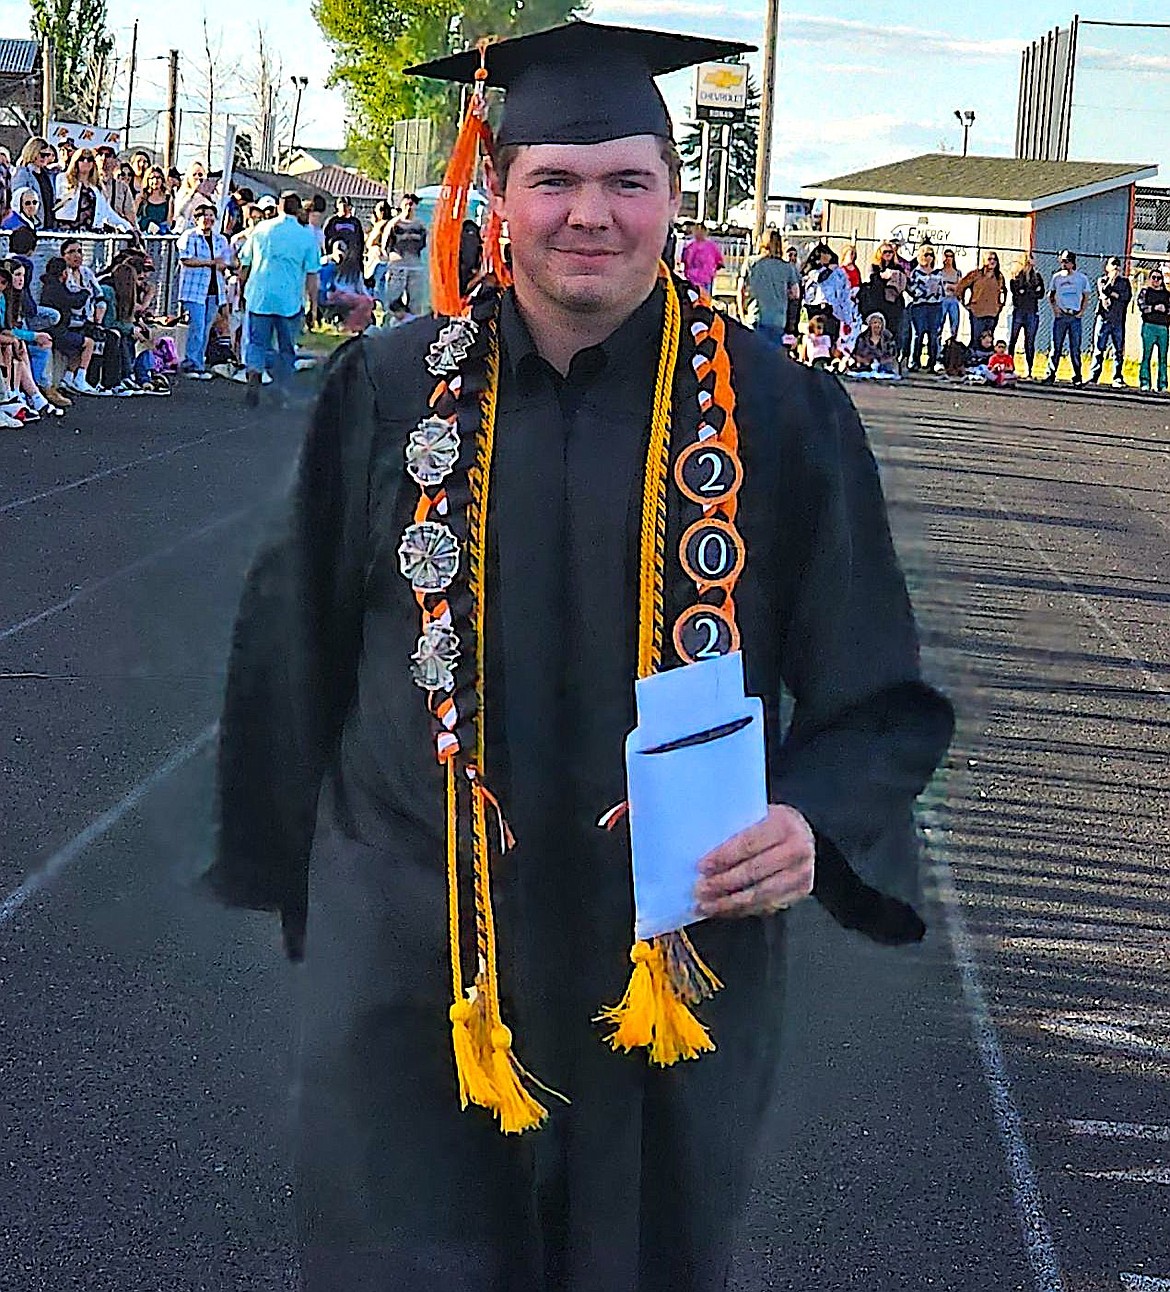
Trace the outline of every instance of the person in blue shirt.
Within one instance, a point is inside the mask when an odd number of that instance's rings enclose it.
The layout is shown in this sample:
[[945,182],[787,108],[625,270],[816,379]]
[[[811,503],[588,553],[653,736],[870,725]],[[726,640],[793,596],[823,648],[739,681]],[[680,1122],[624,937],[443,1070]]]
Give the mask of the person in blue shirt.
[[247,386],[246,402],[252,407],[257,406],[263,373],[267,367],[274,340],[278,353],[272,374],[277,396],[282,397],[294,369],[296,337],[300,329],[307,296],[312,311],[316,310],[320,262],[316,239],[311,230],[297,219],[302,205],[297,194],[283,193],[277,219],[261,222],[239,250],[241,292],[247,312],[247,344],[246,348]]

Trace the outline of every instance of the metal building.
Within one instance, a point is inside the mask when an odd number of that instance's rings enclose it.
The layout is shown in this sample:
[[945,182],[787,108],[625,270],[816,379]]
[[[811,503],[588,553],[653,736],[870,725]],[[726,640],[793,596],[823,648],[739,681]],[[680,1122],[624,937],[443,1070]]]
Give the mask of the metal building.
[[[1031,251],[1046,282],[1057,268],[1057,253],[1066,246],[1078,254],[1078,266],[1093,280],[1102,272],[1104,258],[1114,254],[1128,261],[1132,253],[1137,182],[1156,177],[1157,167],[1151,164],[1031,160],[1013,158],[930,154],[837,177],[803,188],[805,195],[824,201],[823,230],[835,248],[849,242],[857,244],[859,264],[868,264],[877,245],[887,238],[911,250],[924,241],[955,249],[957,262],[964,272],[981,264],[987,251],[996,250],[1007,277],[1021,253]],[[1006,335],[1009,311],[1005,311],[1000,324]]]

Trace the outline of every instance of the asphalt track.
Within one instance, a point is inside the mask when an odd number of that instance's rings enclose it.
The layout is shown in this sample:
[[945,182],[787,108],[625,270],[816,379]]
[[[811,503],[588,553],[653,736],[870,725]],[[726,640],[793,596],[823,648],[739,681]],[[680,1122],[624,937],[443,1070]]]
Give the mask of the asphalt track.
[[[919,611],[928,672],[955,696],[961,723],[952,757],[930,792],[925,815],[933,852],[930,936],[921,948],[891,953],[840,933],[812,906],[794,913],[788,1054],[733,1281],[736,1292],[873,1292],[974,1289],[978,1292],[1159,1292],[1170,1287],[1170,901],[1163,883],[1170,840],[1170,401],[1030,391],[1006,394],[927,381],[900,388],[856,389],[883,471],[894,527]],[[296,451],[302,414],[246,416],[236,386],[183,384],[173,399],[88,403],[60,422],[0,437],[0,738],[4,825],[0,851],[0,1289],[13,1292],[275,1292],[296,1287],[285,1114],[296,981],[267,919],[205,906],[189,889],[209,850],[210,737],[240,578]]]

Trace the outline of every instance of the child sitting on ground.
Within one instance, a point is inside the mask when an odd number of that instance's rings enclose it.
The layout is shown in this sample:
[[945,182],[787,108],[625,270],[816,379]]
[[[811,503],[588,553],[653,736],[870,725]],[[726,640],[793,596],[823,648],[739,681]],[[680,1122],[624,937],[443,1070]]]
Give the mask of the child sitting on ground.
[[1015,381],[1014,361],[1007,351],[1007,343],[1003,340],[996,342],[989,332],[983,332],[978,346],[972,349],[966,379],[975,384],[991,384],[1001,387],[1012,385]]
[[801,342],[798,351],[798,360],[802,363],[814,368],[830,369],[835,358],[839,357],[827,332],[822,317],[815,316],[809,320],[807,332]]

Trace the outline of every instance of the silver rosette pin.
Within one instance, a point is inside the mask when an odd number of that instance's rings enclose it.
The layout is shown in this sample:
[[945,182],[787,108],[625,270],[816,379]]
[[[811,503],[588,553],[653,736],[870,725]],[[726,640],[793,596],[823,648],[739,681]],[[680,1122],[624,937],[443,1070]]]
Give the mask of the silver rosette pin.
[[428,348],[427,367],[433,376],[441,377],[455,372],[467,356],[478,334],[478,326],[472,319],[453,319],[441,329],[435,342]]
[[460,645],[458,637],[452,627],[433,619],[427,624],[412,656],[411,676],[416,685],[429,692],[448,691],[454,690],[454,668],[458,661]]
[[429,416],[411,431],[405,452],[407,473],[421,486],[430,487],[440,484],[455,466],[460,450],[460,438],[455,420]]
[[459,542],[447,524],[431,521],[413,523],[405,532],[398,548],[401,574],[407,578],[416,592],[432,593],[441,591],[448,587],[455,576],[459,565]]

